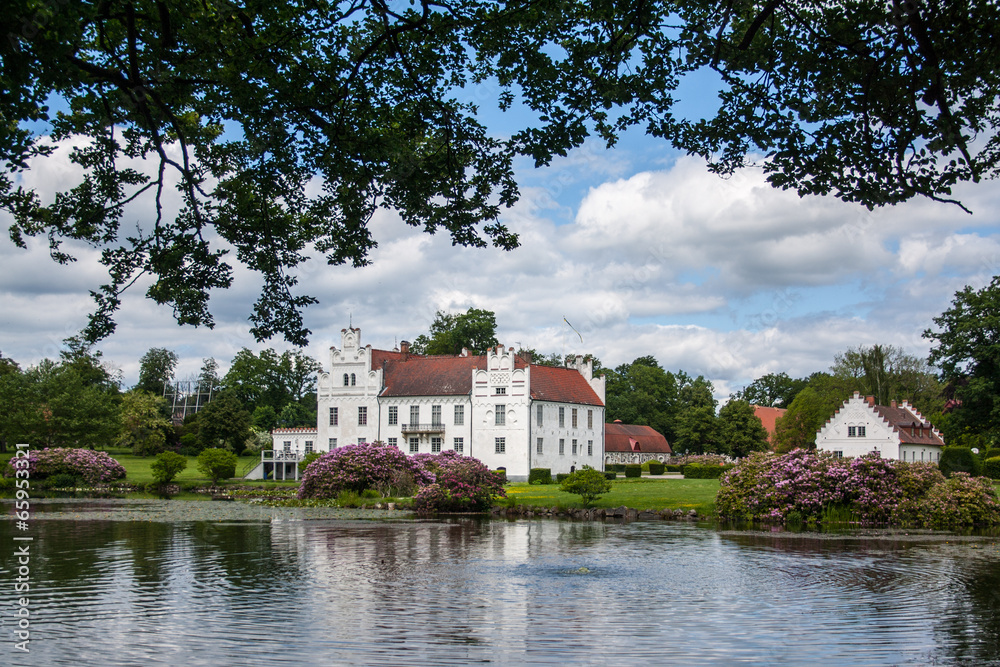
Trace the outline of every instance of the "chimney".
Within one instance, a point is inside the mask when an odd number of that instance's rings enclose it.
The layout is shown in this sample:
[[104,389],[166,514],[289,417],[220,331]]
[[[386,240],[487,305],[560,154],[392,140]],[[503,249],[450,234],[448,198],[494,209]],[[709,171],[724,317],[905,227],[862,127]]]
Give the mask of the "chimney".
[[866,401],[869,405],[869,406],[874,408],[876,404],[875,401],[875,397],[872,395],[868,395],[870,396],[866,396]]
[[897,409],[897,402],[894,400],[892,400],[890,404],[890,407],[895,409],[896,407]]
[[400,351],[405,361],[408,358],[410,342],[408,341],[404,340],[400,342]]

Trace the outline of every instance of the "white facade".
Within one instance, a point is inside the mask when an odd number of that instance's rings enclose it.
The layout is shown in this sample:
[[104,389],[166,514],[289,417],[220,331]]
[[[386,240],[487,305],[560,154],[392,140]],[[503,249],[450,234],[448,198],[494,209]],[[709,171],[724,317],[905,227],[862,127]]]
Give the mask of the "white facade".
[[396,446],[407,453],[433,453],[454,449],[483,461],[490,469],[505,469],[510,480],[525,480],[532,467],[550,467],[553,473],[567,472],[585,465],[603,469],[605,376],[593,377],[592,363],[569,357],[565,368],[540,367],[522,362],[511,349],[497,347],[481,357],[422,357],[397,351],[388,352],[360,345],[360,329],[344,329],[341,348],[330,348],[329,371],[320,373],[317,389],[318,407],[315,451],[362,442],[382,441]]
[[944,443],[940,434],[915,408],[904,400],[900,405],[882,406],[874,405],[874,399],[861,397],[856,391],[817,433],[816,444],[818,450],[829,451],[845,457],[856,457],[876,451],[882,458],[910,461],[938,462]]

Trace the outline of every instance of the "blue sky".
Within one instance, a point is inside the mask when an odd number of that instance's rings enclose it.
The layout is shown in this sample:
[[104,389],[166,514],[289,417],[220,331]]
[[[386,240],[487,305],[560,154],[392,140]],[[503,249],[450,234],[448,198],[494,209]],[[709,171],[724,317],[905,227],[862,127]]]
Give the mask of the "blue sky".
[[[315,259],[299,271],[303,291],[321,299],[305,315],[314,336],[307,351],[322,362],[349,322],[362,329],[362,342],[386,348],[426,332],[436,312],[483,308],[496,312],[501,342],[549,353],[594,353],[610,368],[647,354],[656,357],[664,367],[710,378],[720,399],[766,372],[785,372],[797,377],[828,368],[836,354],[856,345],[891,344],[923,357],[929,345],[920,335],[965,284],[979,288],[1000,271],[1000,183],[963,184],[954,193],[974,211],[972,217],[954,206],[921,200],[874,212],[827,197],[802,198],[769,188],[758,169],[747,169],[726,180],[708,173],[702,161],[676,153],[664,141],[630,131],[612,151],[595,139],[541,170],[522,159],[517,166],[522,199],[503,220],[521,238],[522,247],[512,252],[452,247],[446,235],[427,236],[402,224],[393,211],[379,211],[371,225],[379,244],[367,268],[330,267]],[[0,352],[25,366],[58,355],[62,339],[84,327],[90,303],[87,293],[105,281],[97,250],[77,247],[79,262],[64,268],[49,261],[44,241],[33,241],[28,251],[17,250],[5,237],[0,243]],[[195,373],[204,357],[215,356],[224,370],[239,349],[288,348],[281,340],[255,343],[246,320],[260,284],[256,277],[239,268],[233,289],[212,295],[216,330],[177,327],[169,311],[144,300],[142,283],[124,298],[117,333],[99,345],[107,361],[122,371],[127,386],[137,381],[138,359],[150,346],[171,348],[180,355],[179,378]],[[46,200],[73,176],[64,151],[23,179]],[[148,203],[131,212],[138,220],[150,213]],[[584,343],[563,321],[564,316],[582,333]],[[507,118],[490,113],[490,122],[501,126]],[[697,110],[702,100],[684,102]]]

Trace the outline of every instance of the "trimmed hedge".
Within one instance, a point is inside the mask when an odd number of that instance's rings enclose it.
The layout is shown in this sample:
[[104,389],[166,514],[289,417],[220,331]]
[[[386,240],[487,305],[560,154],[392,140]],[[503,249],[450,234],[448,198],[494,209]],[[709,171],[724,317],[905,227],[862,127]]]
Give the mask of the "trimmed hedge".
[[683,474],[686,479],[717,479],[721,477],[723,473],[733,468],[733,465],[716,465],[694,464],[688,464],[683,467]]
[[1000,448],[993,447],[986,450],[982,457],[984,461],[996,457],[1000,457]]
[[637,478],[641,477],[642,470],[642,466],[638,464],[627,464],[625,467],[625,478]]
[[560,484],[564,481],[569,478],[570,474],[571,473],[557,473],[556,476],[556,483],[560,483]]
[[964,472],[977,477],[980,473],[980,464],[979,460],[968,447],[956,447],[945,447],[938,463],[940,471],[947,477],[957,472]]
[[668,464],[664,466],[666,472],[679,473],[683,473],[683,465],[676,465]]
[[550,484],[553,482],[550,468],[533,468],[529,470],[528,484]]
[[613,480],[617,479],[617,472],[613,471],[605,471],[604,474],[606,479],[611,480]]
[[984,475],[994,480],[1000,480],[1000,456],[987,458],[983,465],[982,470]]
[[654,461],[649,461],[649,471],[650,475],[660,475],[664,474],[665,467],[663,463],[658,462]]

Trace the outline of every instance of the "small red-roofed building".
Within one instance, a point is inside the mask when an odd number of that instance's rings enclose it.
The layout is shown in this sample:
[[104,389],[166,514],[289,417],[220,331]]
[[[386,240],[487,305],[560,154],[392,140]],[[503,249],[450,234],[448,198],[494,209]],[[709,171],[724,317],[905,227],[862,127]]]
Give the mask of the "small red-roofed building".
[[768,440],[773,449],[776,425],[776,421],[785,415],[788,409],[774,407],[753,405],[754,414],[761,422],[768,434]]
[[650,426],[642,425],[626,425],[617,420],[613,423],[605,424],[605,464],[641,464],[647,461],[654,460],[665,462],[671,455],[672,451],[665,437]]
[[945,445],[940,432],[913,407],[906,400],[899,404],[894,401],[888,406],[876,405],[874,396],[863,397],[856,391],[817,432],[816,449],[833,452],[836,456],[855,457],[876,451],[882,458],[912,462],[916,461],[937,462]]
[[383,350],[361,345],[361,330],[354,327],[342,330],[341,347],[331,347],[326,372],[320,372],[317,385],[318,417],[315,446],[317,452],[355,443],[381,441],[413,454],[454,450],[482,461],[492,469],[504,469],[511,481],[526,480],[531,468],[550,468],[553,473],[570,472],[585,465],[603,469],[605,377],[594,377],[592,362],[568,354],[564,367],[535,365],[517,355],[512,348],[495,347],[483,355],[420,355],[411,353],[405,340],[397,350]]

